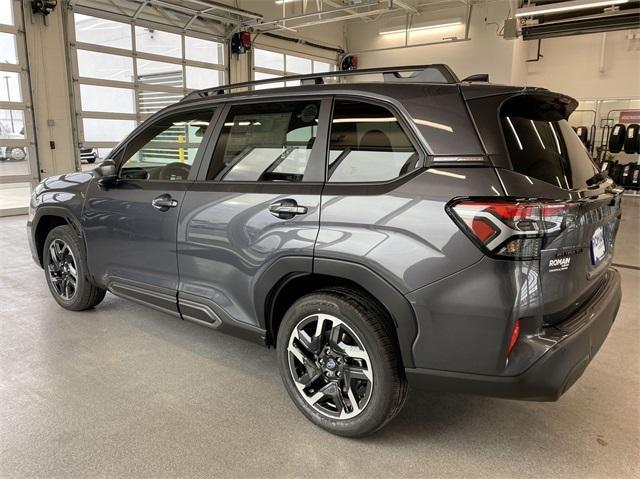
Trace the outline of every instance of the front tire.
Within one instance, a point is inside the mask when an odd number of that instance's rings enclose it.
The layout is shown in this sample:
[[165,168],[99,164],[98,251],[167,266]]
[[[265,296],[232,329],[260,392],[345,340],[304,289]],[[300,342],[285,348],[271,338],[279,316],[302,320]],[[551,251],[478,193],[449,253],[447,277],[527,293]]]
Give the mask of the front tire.
[[277,349],[280,372],[286,389],[299,410],[313,423],[334,434],[351,437],[365,436],[378,430],[397,415],[404,403],[407,392],[407,384],[394,335],[385,311],[374,301],[353,291],[342,289],[320,291],[300,298],[285,314],[278,332]]
[[54,298],[63,308],[74,311],[79,311],[89,309],[101,303],[107,291],[94,285],[88,280],[88,271],[84,249],[84,245],[72,227],[68,225],[63,225],[52,229],[45,240],[43,254],[43,265],[48,286]]

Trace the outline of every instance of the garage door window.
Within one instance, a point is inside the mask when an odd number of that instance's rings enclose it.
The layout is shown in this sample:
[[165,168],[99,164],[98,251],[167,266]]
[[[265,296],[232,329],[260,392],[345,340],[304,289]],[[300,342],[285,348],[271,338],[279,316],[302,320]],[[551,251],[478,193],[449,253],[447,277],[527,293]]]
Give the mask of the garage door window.
[[[264,49],[256,48],[253,54],[253,76],[254,80],[259,80],[275,78],[290,75],[308,74],[332,71],[335,69],[335,65],[325,61],[320,61],[313,58],[306,57]],[[284,86],[284,82],[276,82],[263,85],[255,85],[255,89],[275,88]],[[285,86],[294,86],[299,85],[299,81],[288,81]]]
[[89,15],[80,7],[73,7],[81,10],[73,14],[70,35],[72,70],[76,71],[75,90],[79,122],[78,136],[81,147],[99,148],[100,157],[105,157],[111,149],[139,124],[152,114],[177,101],[192,90],[216,86],[225,83],[224,43],[197,37],[197,33],[164,30],[140,19],[130,23]]

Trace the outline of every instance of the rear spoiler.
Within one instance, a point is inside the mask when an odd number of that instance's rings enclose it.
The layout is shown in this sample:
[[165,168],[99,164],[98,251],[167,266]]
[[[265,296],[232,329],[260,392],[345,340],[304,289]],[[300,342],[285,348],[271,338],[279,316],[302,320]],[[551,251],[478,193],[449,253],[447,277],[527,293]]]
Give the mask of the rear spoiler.
[[466,101],[492,97],[499,97],[501,103],[500,110],[508,115],[514,111],[527,112],[534,119],[549,121],[557,121],[568,118],[578,106],[578,101],[570,96],[540,88],[530,87],[492,86],[475,83],[461,87],[462,94]]
[[501,113],[506,116],[515,116],[525,114],[529,118],[536,120],[549,121],[567,120],[571,114],[578,106],[578,101],[571,97],[553,92],[547,91],[532,93],[523,92],[506,99],[502,104]]

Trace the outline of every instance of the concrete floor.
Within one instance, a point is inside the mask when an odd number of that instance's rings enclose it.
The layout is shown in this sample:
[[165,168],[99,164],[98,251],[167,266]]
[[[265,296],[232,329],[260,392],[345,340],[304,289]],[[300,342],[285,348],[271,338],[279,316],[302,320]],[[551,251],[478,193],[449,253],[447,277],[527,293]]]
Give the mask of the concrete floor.
[[340,439],[313,426],[299,414],[281,385],[273,351],[165,315],[110,295],[95,310],[75,314],[60,309],[50,296],[41,270],[31,262],[25,238],[25,217],[0,218],[0,308],[0,477],[151,477],[181,476],[260,477],[616,477],[627,478],[640,476],[640,198],[627,200],[616,260],[637,268],[621,268],[624,288],[622,309],[607,341],[582,378],[556,403],[531,403],[449,394],[412,392],[402,413],[378,435],[361,440]]

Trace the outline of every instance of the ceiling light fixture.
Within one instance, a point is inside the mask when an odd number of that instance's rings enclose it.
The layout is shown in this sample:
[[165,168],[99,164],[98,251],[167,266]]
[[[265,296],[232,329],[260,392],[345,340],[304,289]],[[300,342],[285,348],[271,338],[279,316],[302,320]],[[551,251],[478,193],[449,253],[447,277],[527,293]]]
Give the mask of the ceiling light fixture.
[[[417,25],[409,28],[408,31],[411,32],[425,31],[443,28],[457,27],[463,23],[459,20],[455,21],[449,21],[445,23],[441,23],[429,25]],[[407,27],[389,27],[379,31],[379,35],[383,35],[403,33],[403,34],[407,32]]]
[[566,2],[542,5],[531,7],[525,7],[516,10],[515,17],[524,17],[540,15],[552,13],[557,13],[594,8],[605,7],[627,3],[629,0],[572,0]]
[[282,5],[282,4],[291,3],[299,1],[300,0],[275,0],[275,4]]

